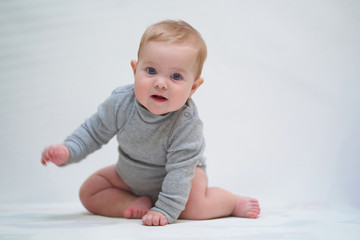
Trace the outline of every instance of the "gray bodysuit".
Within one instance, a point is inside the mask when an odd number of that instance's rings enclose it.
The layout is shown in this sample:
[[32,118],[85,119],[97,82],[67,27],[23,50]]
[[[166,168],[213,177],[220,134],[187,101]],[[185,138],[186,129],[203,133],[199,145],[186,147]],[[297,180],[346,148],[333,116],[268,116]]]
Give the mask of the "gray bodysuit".
[[185,207],[191,187],[191,181],[194,177],[196,165],[205,170],[205,160],[203,153],[205,146],[201,121],[198,116],[197,110],[193,101],[189,99],[183,107],[177,111],[162,115],[155,115],[140,105],[135,96],[133,84],[123,87],[117,88],[107,100],[99,106],[98,111],[81,125],[74,133],[65,140],[64,144],[69,148],[71,157],[70,163],[78,162],[105,144],[116,135],[119,145],[119,159],[116,165],[116,169],[120,177],[131,189],[134,194],[140,196],[150,196],[154,204],[152,209],[163,213],[170,223],[177,219]]

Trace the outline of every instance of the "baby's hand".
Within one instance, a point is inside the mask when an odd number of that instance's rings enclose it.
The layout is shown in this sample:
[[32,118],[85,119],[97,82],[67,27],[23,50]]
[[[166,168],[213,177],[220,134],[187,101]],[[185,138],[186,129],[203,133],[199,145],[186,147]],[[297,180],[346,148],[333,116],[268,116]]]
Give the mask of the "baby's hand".
[[148,213],[143,216],[142,221],[144,225],[149,226],[163,226],[167,224],[168,224],[167,218],[161,213],[156,211],[150,210]]
[[48,147],[44,150],[42,154],[41,162],[45,167],[49,161],[59,166],[66,164],[69,160],[70,156],[70,153],[68,149],[65,145],[61,144],[57,145],[55,145]]

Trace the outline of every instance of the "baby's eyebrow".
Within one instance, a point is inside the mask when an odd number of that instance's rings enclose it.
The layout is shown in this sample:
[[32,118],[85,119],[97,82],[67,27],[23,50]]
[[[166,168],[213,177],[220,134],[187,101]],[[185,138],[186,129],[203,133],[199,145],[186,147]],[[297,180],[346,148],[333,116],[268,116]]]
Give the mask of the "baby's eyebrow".
[[141,62],[146,65],[156,65],[152,60],[148,59],[144,58],[146,59],[142,59],[138,62]]
[[187,72],[185,69],[179,68],[171,68],[171,71],[174,73],[183,74]]
[[144,65],[149,66],[153,66],[156,65],[151,62],[144,62]]

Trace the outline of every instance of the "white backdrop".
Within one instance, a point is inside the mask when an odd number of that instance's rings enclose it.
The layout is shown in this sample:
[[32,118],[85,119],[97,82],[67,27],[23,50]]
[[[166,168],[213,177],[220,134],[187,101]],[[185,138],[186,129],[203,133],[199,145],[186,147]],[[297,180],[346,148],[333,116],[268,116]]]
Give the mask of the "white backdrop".
[[0,1],[0,203],[53,203],[78,201],[78,190],[83,181],[97,169],[115,163],[117,156],[115,140],[77,165],[61,168],[50,166],[46,168],[40,164],[41,151],[49,144],[59,143],[96,110],[98,105],[118,86],[133,82],[130,60],[135,59],[140,38],[147,25],[164,19],[183,19],[199,30],[207,43],[209,54],[203,73],[205,83],[194,96],[204,123],[207,145],[208,171],[211,185],[221,186],[237,193],[257,197],[263,205],[329,202],[352,204],[360,208],[360,93],[360,32],[360,2],[355,0],[321,1],[317,0],[301,1],[221,1],[169,0],[136,1],[128,0],[96,1],[74,0],[60,1],[32,0]]

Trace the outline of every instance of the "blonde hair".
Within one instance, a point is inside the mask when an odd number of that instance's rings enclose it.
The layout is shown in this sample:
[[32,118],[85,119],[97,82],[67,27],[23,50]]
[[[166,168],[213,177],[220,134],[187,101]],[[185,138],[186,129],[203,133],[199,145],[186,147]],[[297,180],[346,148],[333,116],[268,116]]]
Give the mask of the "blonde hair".
[[189,24],[183,21],[166,20],[154,24],[147,28],[144,33],[141,39],[138,51],[138,60],[140,60],[142,50],[146,43],[150,41],[159,41],[173,43],[178,43],[191,42],[191,44],[194,44],[197,49],[198,53],[197,54],[198,70],[196,75],[196,79],[200,77],[202,70],[207,54],[207,49],[205,41],[201,37],[200,33]]

